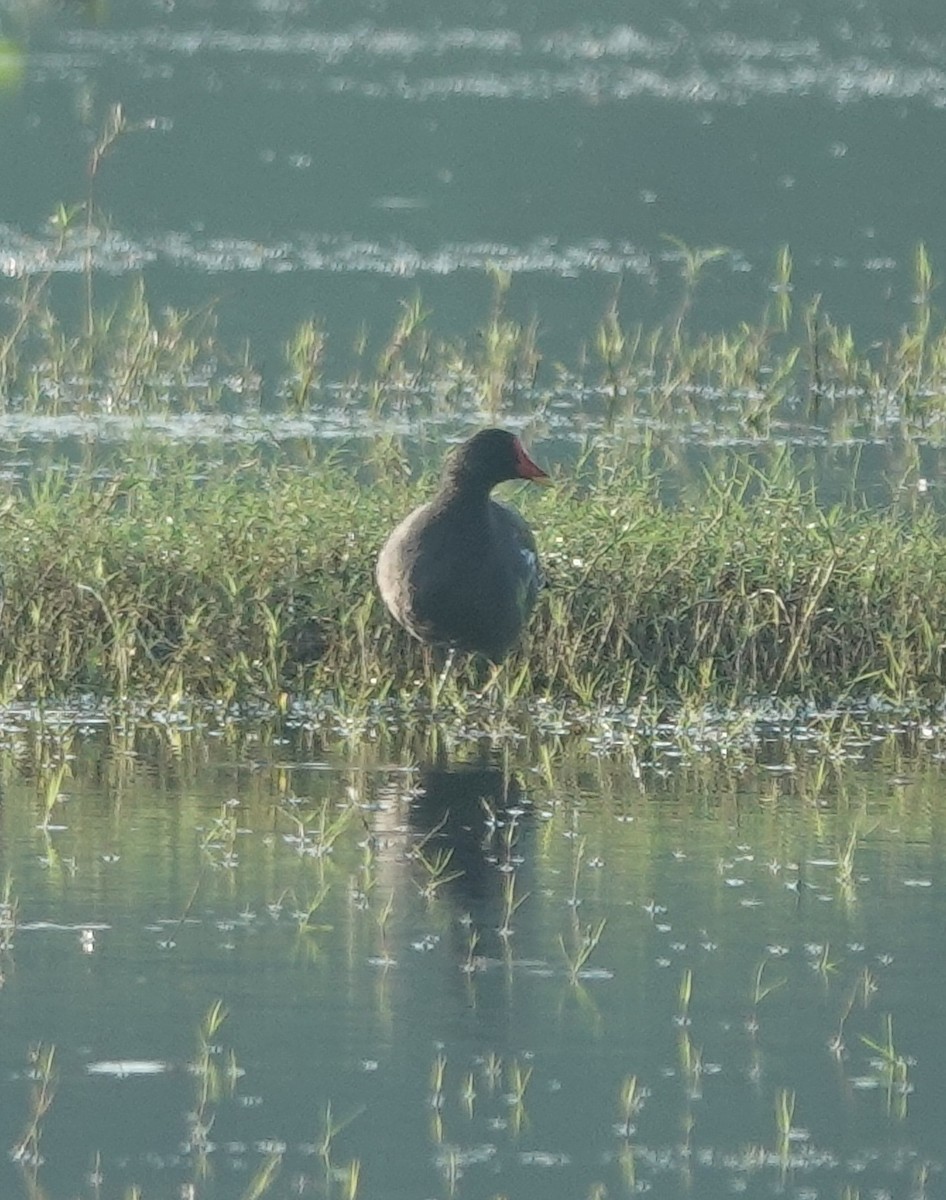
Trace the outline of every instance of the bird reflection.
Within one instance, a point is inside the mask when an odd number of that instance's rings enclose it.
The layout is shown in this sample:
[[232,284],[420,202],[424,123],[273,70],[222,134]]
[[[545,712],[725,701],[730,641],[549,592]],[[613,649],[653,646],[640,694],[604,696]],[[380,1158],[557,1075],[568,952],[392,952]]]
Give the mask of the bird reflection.
[[[384,789],[372,817],[372,830],[382,886],[377,895],[392,897],[407,884],[418,889],[424,899],[415,907],[408,935],[413,950],[440,950],[434,957],[447,973],[438,1003],[451,1006],[457,1020],[471,1019],[480,1030],[488,1031],[491,1047],[503,1053],[514,1011],[512,996],[517,966],[514,947],[527,938],[535,916],[526,901],[536,869],[529,846],[535,836],[528,795],[520,777],[500,762],[484,755],[472,761],[450,761],[444,748],[429,743],[413,748],[412,767],[393,771],[381,785]],[[382,926],[380,962],[402,962],[396,940],[389,946]],[[429,940],[416,934],[432,927],[437,931]]]
[[417,788],[411,805],[410,824],[415,836],[422,839],[428,863],[438,854],[451,853],[445,868],[443,892],[479,926],[498,925],[513,843],[508,833],[525,804],[527,795],[517,774],[489,763],[453,764],[440,760],[419,767]]

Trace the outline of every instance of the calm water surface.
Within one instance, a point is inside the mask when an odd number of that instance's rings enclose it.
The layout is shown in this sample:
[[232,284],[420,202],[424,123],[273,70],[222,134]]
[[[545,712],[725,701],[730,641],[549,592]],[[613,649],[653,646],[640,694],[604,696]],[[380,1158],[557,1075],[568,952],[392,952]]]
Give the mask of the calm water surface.
[[[538,388],[510,401],[522,421],[541,408],[541,434],[552,458],[570,442],[601,434],[606,407],[593,335],[616,296],[622,323],[670,324],[682,303],[683,246],[725,251],[705,268],[686,320],[693,329],[734,329],[769,304],[776,252],[791,246],[796,311],[815,294],[840,323],[852,323],[861,348],[893,339],[914,314],[913,249],[925,241],[935,267],[946,261],[940,199],[946,187],[946,158],[938,152],[946,119],[946,40],[938,7],[916,2],[656,3],[520,4],[349,3],[257,0],[126,0],[125,4],[4,0],[0,7],[0,157],[7,164],[0,191],[0,304],[18,296],[22,280],[47,280],[53,306],[73,329],[85,302],[88,270],[96,302],[105,307],[143,277],[154,313],[167,304],[215,314],[219,338],[187,387],[177,382],[161,412],[111,411],[111,379],[71,396],[67,377],[43,414],[23,394],[7,397],[0,419],[0,455],[34,466],[36,443],[53,442],[56,455],[74,453],[75,444],[118,445],[143,432],[216,447],[222,442],[260,445],[364,432],[370,380],[405,302],[421,295],[433,340],[461,336],[477,354],[477,332],[491,312],[495,266],[509,272],[508,316],[538,323]],[[858,488],[940,485],[946,466],[925,445],[904,468],[882,412],[853,427],[848,416],[809,413],[806,396],[790,398],[767,430],[746,427],[744,397],[687,395],[652,426],[627,407],[633,449],[679,417],[692,442],[724,448],[788,446],[794,471],[808,474],[808,447],[827,502],[834,502],[856,476]],[[386,431],[421,438],[436,408],[438,439],[483,422],[482,397],[460,387],[455,401],[420,394],[386,404]],[[327,336],[317,404],[298,421],[284,412],[285,344],[301,321],[320,320]],[[80,226],[62,249],[47,218],[59,207],[92,198],[98,231],[89,245]],[[132,125],[89,175],[90,157],[116,103]],[[706,458],[686,451],[685,461],[699,477]]]
[[[135,1183],[145,1196],[241,1197],[274,1152],[282,1159],[268,1196],[344,1195],[356,1160],[361,1197],[732,1196],[942,1196],[946,1051],[942,1037],[944,889],[942,733],[880,728],[839,739],[822,728],[691,740],[656,735],[613,757],[590,739],[498,750],[366,746],[297,729],[61,729],[40,734],[8,719],[2,753],[2,868],[8,884],[0,997],[0,1143],[17,1146],[30,1124],[30,1048],[55,1046],[53,1102],[40,1122],[39,1164],[3,1162],[2,1196],[124,1197]],[[227,1010],[202,1059],[200,1025],[217,1001]],[[591,929],[601,938],[582,965],[577,952]],[[327,1119],[338,1131],[322,1158]],[[60,794],[43,829],[46,796]]]
[[[0,104],[0,156],[11,165],[0,186],[0,256],[9,272],[46,271],[53,241],[45,220],[57,206],[86,200],[88,158],[110,105],[120,102],[141,131],[116,146],[96,177],[95,198],[110,218],[110,233],[95,246],[94,263],[103,279],[143,271],[157,301],[202,307],[214,296],[225,332],[251,336],[261,359],[275,353],[296,321],[313,314],[326,318],[339,371],[362,324],[385,337],[402,298],[421,290],[443,331],[469,332],[487,311],[492,264],[513,272],[512,308],[541,318],[546,356],[572,362],[621,281],[626,319],[666,320],[679,298],[680,260],[665,234],[696,247],[725,246],[728,255],[710,271],[693,321],[715,327],[759,315],[778,246],[793,246],[798,294],[823,293],[826,308],[870,338],[888,336],[911,312],[910,262],[916,241],[927,241],[935,263],[946,261],[940,200],[946,181],[942,144],[946,119],[946,44],[939,6],[927,2],[725,3],[564,4],[297,3],[260,0],[126,1],[120,5],[4,0],[0,30],[10,43]],[[57,276],[80,272],[87,258],[82,250],[56,261]]]
[[[944,1194],[943,733],[932,729],[694,735],[563,741],[539,733],[491,751],[322,736],[301,718],[288,729],[46,726],[8,712],[0,736],[0,875],[8,879],[0,927],[0,1173],[0,1197],[100,1198],[252,1196],[254,1175],[279,1156],[269,1196],[536,1198],[626,1196],[936,1197]],[[405,298],[421,291],[438,332],[469,335],[489,310],[494,264],[511,272],[510,312],[539,319],[544,362],[574,364],[619,285],[623,320],[667,321],[680,301],[680,253],[664,235],[727,252],[707,270],[691,315],[696,327],[728,327],[763,310],[777,247],[792,245],[797,295],[816,294],[864,339],[891,338],[912,312],[911,255],[919,239],[944,264],[946,45],[939,5],[882,3],[584,4],[277,3],[267,0],[41,4],[0,2],[0,157],[1,296],[48,272],[61,311],[80,310],[87,264],[102,301],[142,274],[154,305],[215,306],[225,343],[248,339],[265,375],[297,322],[320,316],[329,332],[328,382],[346,377],[360,329],[382,344]],[[140,433],[142,423],[57,417],[32,426],[8,411],[1,429],[3,470],[20,482],[37,468],[29,440],[45,441],[49,470]],[[267,430],[265,412],[186,413],[151,432],[215,450],[222,440],[287,444],[340,426],[333,416]],[[113,103],[138,125],[102,162],[93,191],[109,232],[58,255],[46,218],[57,206],[87,199],[89,155]],[[790,425],[777,431],[782,444],[834,443],[817,465],[831,495],[888,451]],[[911,495],[945,477],[939,450],[906,448],[892,473]],[[547,419],[548,437],[580,437],[586,413],[567,395]],[[40,1066],[54,1047],[52,1102],[30,1131]],[[219,1028],[203,1025],[218,1002],[227,1013]]]

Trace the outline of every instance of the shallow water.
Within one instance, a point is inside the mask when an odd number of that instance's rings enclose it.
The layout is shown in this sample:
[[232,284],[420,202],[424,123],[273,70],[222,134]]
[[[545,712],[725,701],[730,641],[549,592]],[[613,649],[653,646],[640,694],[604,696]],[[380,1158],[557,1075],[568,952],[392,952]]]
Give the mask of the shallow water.
[[[868,337],[883,336],[911,314],[913,246],[925,239],[936,264],[946,259],[938,202],[944,184],[942,156],[929,151],[940,143],[946,87],[941,19],[935,6],[885,3],[641,4],[634,10],[603,0],[575,9],[565,4],[308,4],[247,0],[205,0],[197,5],[128,0],[120,6],[7,1],[0,10],[5,46],[0,155],[18,168],[6,175],[0,223],[0,259],[9,273],[46,271],[55,239],[44,223],[57,206],[87,199],[89,155],[111,104],[120,103],[139,130],[111,150],[97,173],[92,194],[109,218],[109,232],[94,245],[92,260],[102,280],[144,270],[155,300],[203,308],[213,296],[230,342],[251,335],[262,361],[271,358],[297,320],[314,313],[327,320],[339,377],[361,324],[383,339],[396,317],[398,300],[420,288],[442,330],[468,332],[488,310],[491,265],[514,272],[513,310],[540,316],[549,360],[572,362],[620,283],[626,318],[666,321],[680,297],[680,254],[666,234],[694,247],[725,246],[728,255],[709,270],[692,316],[696,325],[729,326],[763,308],[776,249],[788,242],[795,253],[797,294],[823,293],[825,307]],[[52,266],[63,279],[83,272],[89,260],[81,245]]]
[[[685,247],[723,252],[705,266],[686,316],[688,330],[733,330],[771,305],[776,251],[791,245],[796,323],[788,340],[804,343],[800,307],[818,293],[823,311],[854,327],[860,351],[893,340],[915,315],[914,246],[925,241],[936,270],[946,254],[938,204],[945,169],[936,153],[946,96],[941,22],[935,8],[873,3],[638,5],[633,14],[608,0],[583,5],[579,19],[568,5],[308,4],[267,0],[207,0],[191,3],[8,0],[0,6],[0,156],[9,164],[0,203],[1,328],[9,329],[22,281],[41,282],[67,333],[81,326],[89,281],[96,304],[106,309],[142,278],[156,322],[167,304],[214,316],[214,335],[190,373],[158,370],[145,388],[122,388],[128,363],[119,356],[108,372],[97,350],[90,379],[45,367],[41,337],[29,336],[21,371],[0,406],[0,470],[16,481],[53,459],[121,456],[123,443],[148,439],[191,443],[208,456],[249,445],[265,455],[303,440],[391,434],[438,444],[494,417],[481,386],[442,352],[437,371],[387,392],[378,415],[371,386],[404,304],[421,295],[433,344],[460,337],[475,360],[494,301],[496,267],[511,275],[506,315],[538,330],[537,386],[508,386],[502,419],[531,426],[550,462],[574,460],[579,443],[615,438],[628,455],[654,444],[674,496],[735,448],[768,461],[785,447],[794,473],[818,481],[826,505],[855,493],[873,502],[936,498],[943,474],[941,422],[903,430],[903,408],[840,386],[814,406],[801,368],[797,388],[764,420],[755,412],[767,375],[739,394],[700,381],[662,401],[660,385],[641,364],[619,397],[608,392],[594,341],[601,318],[616,301],[623,327],[673,325],[684,298]],[[314,404],[287,416],[286,345],[299,323],[315,317],[327,335]],[[114,104],[121,104],[131,128],[89,168]],[[48,218],[61,206],[79,205],[64,243]],[[917,395],[919,409],[938,409],[938,396]],[[81,204],[92,200],[96,216],[88,232]],[[35,355],[40,362],[38,385],[25,365]]]
[[[55,1096],[40,1123],[39,1164],[3,1162],[2,1195],[27,1195],[32,1173],[46,1197],[123,1197],[133,1183],[146,1195],[241,1196],[274,1152],[282,1167],[266,1196],[342,1194],[355,1160],[361,1196],[733,1195],[938,1195],[943,1186],[941,989],[944,868],[941,794],[946,734],[908,724],[837,729],[831,721],[704,732],[703,744],[668,728],[608,752],[602,738],[528,738],[488,748],[385,744],[324,734],[303,718],[278,731],[270,726],[46,725],[8,717],[2,750],[2,870],[9,879],[0,997],[0,1145],[16,1147],[29,1125],[29,1048],[54,1046]],[[200,1050],[200,1023],[218,1000],[228,1015]],[[577,947],[600,926],[600,940],[582,965]],[[327,1119],[336,1133],[322,1157]]]
[[[266,1195],[531,1197],[629,1195],[935,1196],[943,1191],[942,895],[942,730],[870,725],[840,735],[829,722],[642,733],[603,721],[595,738],[542,729],[488,748],[387,743],[385,729],[352,726],[146,723],[5,713],[0,736],[0,875],[9,879],[0,921],[0,1143],[0,1196],[125,1198],[136,1184],[145,1196],[243,1197],[274,1154],[282,1168]],[[0,264],[11,282],[50,273],[56,304],[78,313],[88,264],[102,303],[142,272],[154,305],[214,306],[229,346],[246,336],[267,380],[295,323],[314,314],[328,326],[327,394],[340,402],[298,421],[268,414],[270,396],[224,388],[224,411],[207,409],[201,376],[158,417],[82,411],[2,414],[2,472],[13,482],[78,461],[104,471],[143,435],[194,445],[196,466],[228,442],[290,455],[300,439],[359,431],[358,406],[344,390],[362,325],[372,347],[387,338],[402,299],[420,290],[441,334],[469,334],[489,311],[492,265],[511,270],[510,312],[540,319],[544,362],[573,364],[619,285],[624,320],[668,321],[680,302],[681,253],[664,235],[728,251],[707,269],[690,317],[696,327],[727,327],[761,312],[777,247],[792,244],[798,297],[823,292],[826,307],[866,338],[890,338],[912,312],[911,254],[918,239],[946,262],[939,146],[946,88],[939,7],[860,4],[642,5],[562,5],[304,4],[264,0],[45,4],[0,5],[0,153],[7,164],[0,221]],[[762,456],[829,447],[814,464],[832,497],[859,471],[928,503],[944,475],[938,447],[894,446],[884,425],[854,431],[791,420],[738,442],[716,395],[690,430],[702,447],[685,466],[695,476],[735,444]],[[58,255],[46,216],[89,195],[88,157],[112,103],[141,125],[104,159],[92,191],[109,233]],[[602,427],[603,394],[570,378],[542,416],[550,461]],[[32,1097],[51,1047],[54,1088],[30,1139]],[[424,397],[387,427],[406,433],[439,419]],[[218,1028],[200,1030],[218,1001],[228,1014]]]

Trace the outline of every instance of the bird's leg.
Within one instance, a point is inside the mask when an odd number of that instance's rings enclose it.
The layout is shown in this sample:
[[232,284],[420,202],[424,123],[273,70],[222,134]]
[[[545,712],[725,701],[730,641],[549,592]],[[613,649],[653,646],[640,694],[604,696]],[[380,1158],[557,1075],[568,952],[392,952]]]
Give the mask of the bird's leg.
[[455,648],[451,646],[447,654],[445,664],[439,678],[433,686],[431,696],[431,706],[432,710],[436,710],[438,706],[445,686],[453,668],[455,657]]
[[490,664],[489,675],[485,684],[476,694],[476,699],[481,701],[489,697],[495,688],[498,680],[504,669],[505,664],[501,663]]

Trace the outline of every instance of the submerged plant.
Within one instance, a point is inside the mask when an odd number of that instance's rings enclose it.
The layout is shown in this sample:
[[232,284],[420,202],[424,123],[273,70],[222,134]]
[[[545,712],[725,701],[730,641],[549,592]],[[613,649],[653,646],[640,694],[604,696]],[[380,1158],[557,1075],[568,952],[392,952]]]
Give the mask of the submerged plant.
[[893,1037],[893,1021],[891,1013],[886,1013],[884,1020],[884,1032],[883,1041],[876,1041],[861,1034],[861,1042],[877,1055],[874,1065],[878,1068],[885,1090],[887,1103],[887,1110],[902,1121],[907,1115],[908,1098],[912,1090],[909,1074],[910,1060],[897,1050]]
[[582,972],[597,948],[607,922],[607,918],[603,918],[596,924],[589,924],[583,927],[576,923],[575,935],[572,948],[568,947],[563,936],[559,935],[559,942],[568,970],[569,981],[575,986],[580,982]]
[[30,1068],[29,1077],[31,1081],[28,1118],[25,1130],[11,1149],[11,1158],[34,1176],[42,1162],[40,1147],[44,1126],[44,1121],[52,1105],[57,1089],[57,1077],[54,1065],[55,1057],[55,1046],[41,1043],[31,1047],[29,1055]]

